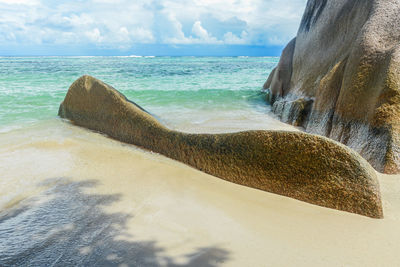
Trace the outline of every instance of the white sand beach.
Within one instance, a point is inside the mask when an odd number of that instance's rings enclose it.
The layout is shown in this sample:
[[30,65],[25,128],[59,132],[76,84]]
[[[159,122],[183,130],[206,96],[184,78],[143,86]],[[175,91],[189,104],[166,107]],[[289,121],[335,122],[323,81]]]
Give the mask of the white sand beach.
[[[59,120],[52,120],[42,124],[0,134],[0,248],[10,264],[19,265],[42,265],[50,262],[55,265],[78,262],[82,265],[153,266],[395,266],[399,263],[400,217],[400,176],[379,174],[383,200],[385,219],[378,220],[313,205],[285,197],[229,183],[162,156],[127,145]],[[292,129],[277,121],[274,127]],[[200,131],[206,130],[207,126],[199,127]]]

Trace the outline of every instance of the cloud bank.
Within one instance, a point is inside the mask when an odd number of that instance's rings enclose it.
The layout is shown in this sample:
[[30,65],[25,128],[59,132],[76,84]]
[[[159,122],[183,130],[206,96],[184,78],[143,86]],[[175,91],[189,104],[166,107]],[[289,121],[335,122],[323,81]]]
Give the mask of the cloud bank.
[[52,1],[48,0],[0,0],[0,45],[5,46],[13,46],[70,45],[93,46],[107,49],[128,50],[136,44],[200,45],[244,45],[267,46],[282,46],[295,36],[305,5],[307,0],[157,0],[151,1],[137,0],[133,1],[125,0]]

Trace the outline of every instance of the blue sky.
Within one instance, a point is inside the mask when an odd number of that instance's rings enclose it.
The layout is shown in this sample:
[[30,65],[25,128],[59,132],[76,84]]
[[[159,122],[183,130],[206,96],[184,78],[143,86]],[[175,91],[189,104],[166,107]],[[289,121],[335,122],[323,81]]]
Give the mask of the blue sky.
[[284,45],[296,34],[307,0],[146,0],[89,0],[61,1],[39,0],[0,0],[0,55],[165,55],[199,55],[224,56],[231,55],[272,56],[279,55]]

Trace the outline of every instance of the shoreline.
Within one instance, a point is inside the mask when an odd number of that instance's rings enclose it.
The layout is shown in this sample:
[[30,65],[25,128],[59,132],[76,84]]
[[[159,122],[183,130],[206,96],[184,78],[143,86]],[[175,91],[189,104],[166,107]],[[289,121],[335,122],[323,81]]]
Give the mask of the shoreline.
[[[86,263],[92,263],[96,260],[105,264],[119,263],[155,261],[154,265],[164,265],[169,261],[179,264],[208,264],[222,266],[263,266],[267,260],[270,265],[355,265],[372,266],[382,264],[393,265],[397,264],[400,212],[400,198],[396,194],[400,189],[400,176],[378,174],[381,186],[385,218],[378,220],[308,204],[300,201],[237,185],[203,173],[183,164],[153,153],[139,149],[134,146],[120,143],[96,133],[57,120],[48,122],[46,129],[39,124],[29,131],[30,139],[23,130],[10,133],[10,139],[3,138],[9,134],[2,134],[1,143],[11,141],[7,148],[0,149],[0,156],[6,167],[0,168],[1,175],[6,178],[3,182],[0,230],[11,236],[0,247],[14,243],[14,253],[24,249],[24,243],[31,244],[34,248],[43,242],[48,242],[50,248],[31,252],[32,257],[44,257],[47,251],[58,251],[58,246],[63,246],[64,254],[57,262],[78,257]],[[7,194],[14,206],[5,213],[4,202]],[[12,192],[7,181],[14,185],[14,197],[9,196]],[[34,223],[35,219],[47,221],[48,225]],[[86,233],[87,240],[83,241],[78,233]],[[24,223],[25,218],[31,218],[31,224]],[[107,246],[98,244],[99,238],[105,242]],[[36,236],[36,241],[28,241],[32,235]],[[60,237],[68,238],[66,242],[58,241]]]

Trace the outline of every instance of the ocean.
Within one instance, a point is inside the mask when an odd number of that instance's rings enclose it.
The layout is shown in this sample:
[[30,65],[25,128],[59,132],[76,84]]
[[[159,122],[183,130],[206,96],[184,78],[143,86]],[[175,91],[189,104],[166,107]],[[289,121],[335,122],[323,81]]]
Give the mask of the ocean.
[[243,123],[245,117],[249,119],[247,124],[253,122],[257,123],[265,120],[268,109],[260,89],[271,71],[280,59],[276,57],[146,57],[128,56],[126,57],[0,57],[0,132],[6,131],[42,121],[56,118],[59,106],[72,82],[84,74],[89,74],[111,85],[171,127],[183,130],[193,130],[196,126],[209,121],[212,129],[212,121],[220,123],[227,117],[230,121],[228,127],[235,127],[237,123]]

